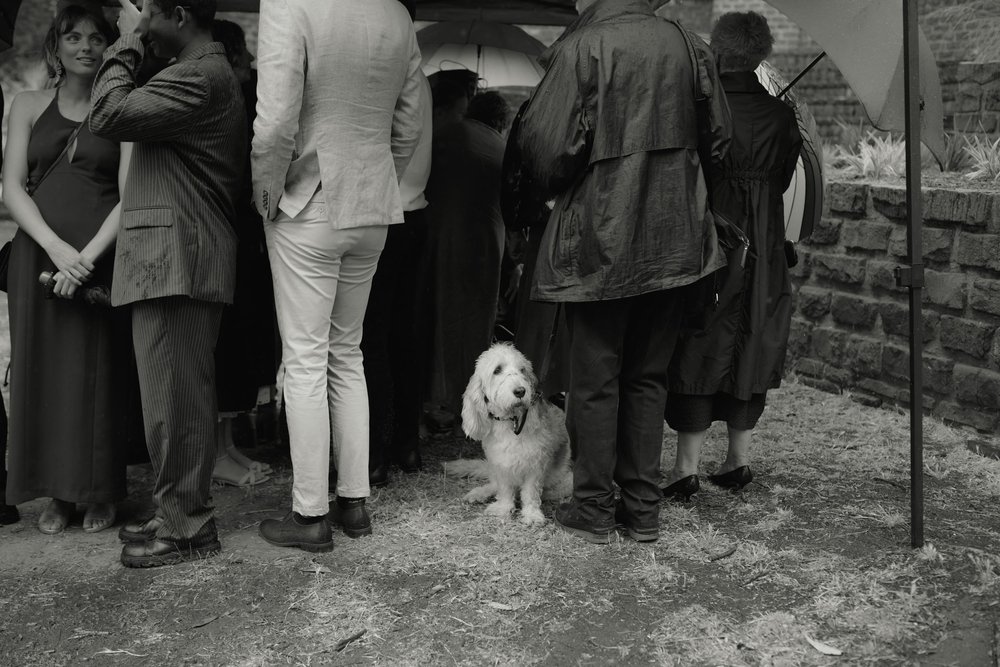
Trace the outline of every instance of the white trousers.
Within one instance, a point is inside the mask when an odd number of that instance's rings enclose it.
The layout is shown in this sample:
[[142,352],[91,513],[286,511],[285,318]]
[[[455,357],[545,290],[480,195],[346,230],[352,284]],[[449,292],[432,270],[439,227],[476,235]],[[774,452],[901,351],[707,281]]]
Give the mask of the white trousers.
[[278,323],[282,341],[282,359],[285,371],[283,388],[293,468],[293,510],[306,517],[327,514],[329,507],[329,463],[331,440],[338,475],[336,492],[340,497],[361,498],[369,496],[369,407],[360,342],[372,281],[388,230],[383,226],[337,230],[330,227],[323,204],[311,204],[294,219],[281,214],[276,221],[264,224],[272,274]]

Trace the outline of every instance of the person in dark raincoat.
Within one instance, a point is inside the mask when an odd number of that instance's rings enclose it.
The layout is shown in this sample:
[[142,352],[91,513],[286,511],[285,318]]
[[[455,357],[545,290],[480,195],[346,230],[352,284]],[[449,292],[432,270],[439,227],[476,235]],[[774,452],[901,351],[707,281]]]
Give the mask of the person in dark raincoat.
[[[728,114],[711,57],[689,46],[698,39],[655,15],[648,0],[577,0],[580,16],[541,58],[546,72],[522,118],[520,141],[524,165],[532,180],[556,201],[541,241],[531,295],[536,300],[563,303],[570,337],[570,385],[567,401],[567,427],[575,456],[573,501],[558,508],[554,520],[563,530],[594,543],[610,542],[618,525],[634,540],[651,541],[658,538],[660,489],[658,484],[668,366],[679,329],[681,289],[723,266],[698,152],[700,120],[714,128],[714,156],[720,159],[728,140]],[[698,98],[708,97],[711,117],[698,119]],[[615,504],[614,482],[621,488],[621,504]]]
[[711,47],[717,54],[722,82],[733,115],[734,139],[722,166],[710,170],[713,210],[739,226],[750,240],[748,252],[739,248],[730,254],[728,266],[715,277],[719,303],[703,328],[682,333],[670,370],[670,392],[665,416],[670,427],[679,432],[676,465],[663,494],[687,498],[698,489],[697,469],[700,450],[712,421],[727,421],[729,437],[728,457],[709,480],[721,486],[741,488],[753,479],[747,462],[750,435],[762,413],[767,390],[779,386],[782,376],[792,310],[789,268],[786,260],[782,195],[792,179],[802,142],[793,108],[771,96],[758,81],[754,71],[770,52],[773,41],[766,19],[753,12],[723,14],[712,32]]

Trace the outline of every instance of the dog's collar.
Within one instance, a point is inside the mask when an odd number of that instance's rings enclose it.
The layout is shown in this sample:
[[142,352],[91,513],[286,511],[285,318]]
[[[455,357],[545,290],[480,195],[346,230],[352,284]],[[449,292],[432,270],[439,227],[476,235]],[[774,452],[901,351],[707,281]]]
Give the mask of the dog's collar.
[[[514,423],[514,433],[519,436],[525,425],[528,413],[537,400],[541,396],[540,392],[535,392],[532,396],[531,400],[527,406],[529,409],[525,410],[523,419],[519,419],[517,416],[505,417],[498,417],[488,410],[487,413],[490,418],[495,421],[510,421]],[[483,398],[485,404],[489,404],[489,398],[484,393]]]

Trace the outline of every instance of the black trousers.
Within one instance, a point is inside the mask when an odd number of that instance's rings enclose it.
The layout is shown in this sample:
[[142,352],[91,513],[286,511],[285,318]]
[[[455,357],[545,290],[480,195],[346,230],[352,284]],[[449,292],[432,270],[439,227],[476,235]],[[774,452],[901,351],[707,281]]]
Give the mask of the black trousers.
[[567,404],[567,425],[574,452],[574,496],[584,517],[597,526],[612,520],[614,505],[613,481],[619,485],[626,510],[639,526],[654,526],[658,523],[660,461],[663,433],[663,414],[667,393],[667,372],[679,332],[680,290],[667,290],[619,300],[566,304],[566,316],[570,337],[570,387]]
[[361,345],[370,409],[370,470],[417,449],[422,397],[426,367],[421,355],[418,317],[427,283],[424,271],[427,265],[423,258],[427,235],[427,224],[423,211],[405,212],[405,223],[389,226],[386,242],[375,273],[364,322],[364,331]]
[[214,352],[224,305],[177,296],[137,302],[132,305],[133,334],[147,445],[156,478],[153,495],[157,513],[165,519],[157,537],[180,539],[192,538],[213,516],[209,501],[211,477],[215,454],[217,407]]
[[8,437],[8,415],[1,395],[0,398],[0,505],[6,504],[6,483],[7,479],[6,460]]

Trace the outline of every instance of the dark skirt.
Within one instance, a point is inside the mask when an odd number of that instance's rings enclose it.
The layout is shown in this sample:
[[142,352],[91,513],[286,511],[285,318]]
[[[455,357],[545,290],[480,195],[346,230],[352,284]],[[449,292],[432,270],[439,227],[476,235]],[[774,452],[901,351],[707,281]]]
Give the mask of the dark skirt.
[[751,430],[755,428],[765,406],[766,393],[752,394],[749,400],[742,400],[722,392],[704,396],[669,392],[665,413],[665,418],[669,427],[678,433],[695,433],[705,431],[716,421],[725,421],[730,428],[737,430]]

